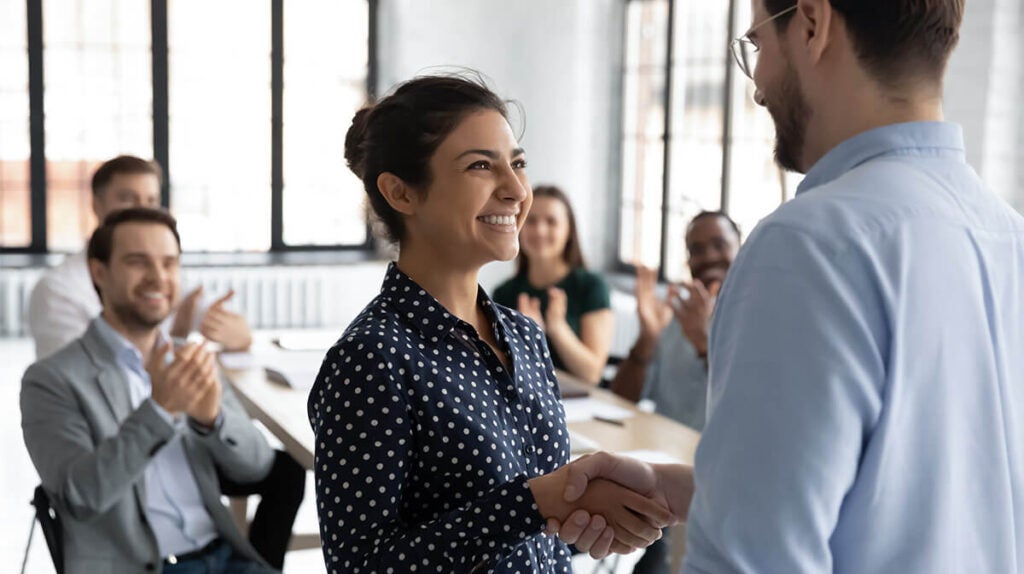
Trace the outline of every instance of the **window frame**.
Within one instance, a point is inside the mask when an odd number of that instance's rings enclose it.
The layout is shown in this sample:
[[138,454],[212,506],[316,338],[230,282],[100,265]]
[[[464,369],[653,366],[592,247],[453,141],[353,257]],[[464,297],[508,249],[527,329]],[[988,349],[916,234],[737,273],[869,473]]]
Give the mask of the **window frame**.
[[[28,32],[29,128],[30,152],[29,165],[30,187],[30,243],[26,246],[0,246],[0,254],[50,254],[47,242],[47,191],[44,101],[44,85],[43,0],[25,0],[27,7],[26,23]],[[266,253],[335,251],[376,251],[376,245],[370,224],[366,223],[366,240],[360,244],[312,245],[288,244],[284,242],[283,119],[284,27],[284,0],[270,0],[267,7],[271,12],[271,197],[270,248]],[[168,0],[151,0],[151,39],[153,114],[153,157],[166,175],[161,187],[161,205],[166,207],[170,205],[169,106],[168,12]],[[364,0],[368,5],[368,55],[366,85],[366,102],[375,100],[378,74],[378,44],[377,29],[379,0]]]
[[[664,112],[662,190],[660,242],[659,247],[658,281],[667,281],[665,270],[670,215],[673,132],[672,124],[673,114],[673,84],[676,32],[675,27],[677,0],[668,0],[666,47],[667,53],[664,66],[665,88],[662,101]],[[727,21],[728,39],[721,47],[721,60],[725,72],[722,101],[723,124],[720,196],[721,209],[727,213],[729,209],[735,113],[733,102],[734,91],[737,87],[737,70],[730,53],[729,44],[738,26],[739,11],[738,0],[728,0]],[[620,247],[625,239],[620,222],[616,244],[615,270],[624,273],[635,273],[635,264],[621,259]],[[624,145],[626,128],[625,123],[620,121],[620,136],[618,142],[620,148]],[[622,207],[625,190],[620,187],[617,199],[619,207]],[[623,38],[627,40],[630,36],[628,19],[624,24]],[[624,81],[628,71],[623,66],[622,75]],[[649,0],[627,0],[627,2],[643,2]]]

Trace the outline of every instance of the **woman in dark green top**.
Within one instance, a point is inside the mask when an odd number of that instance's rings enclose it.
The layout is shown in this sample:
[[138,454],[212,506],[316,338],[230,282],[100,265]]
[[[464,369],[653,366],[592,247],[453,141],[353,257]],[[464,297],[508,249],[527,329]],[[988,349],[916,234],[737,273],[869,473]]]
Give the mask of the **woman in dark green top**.
[[585,269],[573,212],[565,193],[555,186],[539,186],[534,189],[534,201],[520,236],[521,248],[516,275],[498,287],[493,294],[494,301],[519,311],[539,324],[546,334],[554,365],[588,382],[598,383],[606,363],[612,336],[613,322],[608,285],[601,276]]

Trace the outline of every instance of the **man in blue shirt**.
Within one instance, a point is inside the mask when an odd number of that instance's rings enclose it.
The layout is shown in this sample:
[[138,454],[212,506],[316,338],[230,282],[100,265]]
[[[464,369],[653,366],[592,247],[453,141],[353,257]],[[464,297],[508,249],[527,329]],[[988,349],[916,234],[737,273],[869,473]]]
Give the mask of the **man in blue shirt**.
[[[688,518],[686,572],[1024,572],[1024,379],[1024,219],[986,189],[966,161],[960,127],[942,122],[941,93],[946,62],[958,38],[964,0],[754,0],[754,26],[737,43],[738,60],[757,85],[756,100],[767,108],[777,126],[777,160],[784,168],[807,173],[796,198],[765,219],[749,237],[720,293],[710,341],[710,411],[692,474],[683,466],[649,466],[608,455],[591,456],[575,465],[567,498],[575,498],[588,477],[610,476],[640,491],[663,494],[678,519]],[[589,536],[583,543],[598,555],[606,550],[606,539]],[[581,536],[573,520],[567,520],[562,537]]]

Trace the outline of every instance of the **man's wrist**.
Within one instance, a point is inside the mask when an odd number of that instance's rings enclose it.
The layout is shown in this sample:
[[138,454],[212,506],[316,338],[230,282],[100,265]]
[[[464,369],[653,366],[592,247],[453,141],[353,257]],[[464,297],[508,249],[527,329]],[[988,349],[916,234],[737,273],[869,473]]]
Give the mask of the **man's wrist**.
[[641,366],[645,366],[653,360],[655,354],[656,344],[656,337],[653,338],[649,335],[642,335],[630,349],[627,360]]

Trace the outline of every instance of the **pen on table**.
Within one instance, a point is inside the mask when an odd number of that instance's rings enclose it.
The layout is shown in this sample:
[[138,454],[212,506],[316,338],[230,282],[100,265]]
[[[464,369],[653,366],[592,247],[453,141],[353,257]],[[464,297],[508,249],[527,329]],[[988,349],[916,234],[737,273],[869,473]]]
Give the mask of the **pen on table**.
[[597,415],[592,415],[592,418],[597,421],[603,422],[617,426],[624,426],[624,422],[619,419],[610,418]]

